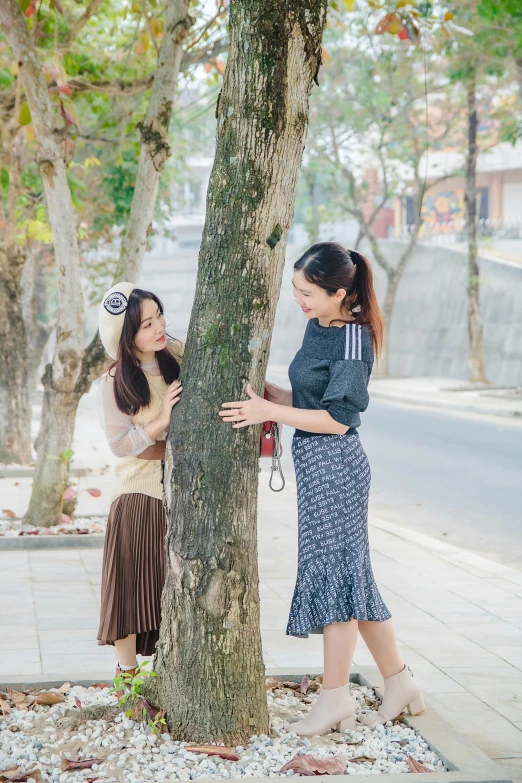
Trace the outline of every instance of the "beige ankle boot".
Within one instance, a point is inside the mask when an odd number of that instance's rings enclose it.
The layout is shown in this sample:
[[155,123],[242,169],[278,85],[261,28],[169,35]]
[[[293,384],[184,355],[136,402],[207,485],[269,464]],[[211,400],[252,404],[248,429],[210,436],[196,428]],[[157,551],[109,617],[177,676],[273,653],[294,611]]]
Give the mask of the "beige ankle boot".
[[382,702],[378,712],[372,712],[365,716],[362,722],[366,725],[372,725],[376,723],[385,724],[388,720],[393,720],[407,708],[411,715],[418,715],[425,711],[425,707],[420,687],[408,666],[405,666],[403,670],[394,676],[384,679],[384,693]]
[[290,730],[301,736],[323,735],[335,725],[338,731],[343,731],[355,728],[355,719],[356,703],[350,692],[350,684],[338,688],[330,689],[321,688],[319,697],[308,714],[300,721],[290,725]]

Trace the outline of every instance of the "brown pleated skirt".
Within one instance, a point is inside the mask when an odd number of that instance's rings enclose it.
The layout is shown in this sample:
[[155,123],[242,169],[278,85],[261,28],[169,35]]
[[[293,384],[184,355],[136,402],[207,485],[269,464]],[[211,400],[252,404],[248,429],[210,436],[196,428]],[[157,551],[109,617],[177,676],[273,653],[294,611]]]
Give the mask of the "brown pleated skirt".
[[108,519],[104,548],[102,573],[100,625],[97,637],[99,645],[111,644],[131,634],[136,634],[137,653],[146,656],[153,655],[159,634],[161,611],[161,597],[165,576],[165,548],[166,520],[162,501],[143,494],[135,493],[120,496],[112,503]]

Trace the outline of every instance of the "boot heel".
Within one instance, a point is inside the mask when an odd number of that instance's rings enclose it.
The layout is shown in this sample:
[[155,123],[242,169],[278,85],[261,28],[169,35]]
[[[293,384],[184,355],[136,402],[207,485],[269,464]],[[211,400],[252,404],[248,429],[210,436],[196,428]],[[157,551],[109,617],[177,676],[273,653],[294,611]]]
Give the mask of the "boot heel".
[[355,714],[340,721],[336,726],[336,730],[341,733],[345,731],[351,730],[355,730]]
[[408,709],[411,715],[415,716],[419,715],[425,711],[425,706],[422,695],[420,695],[408,704]]

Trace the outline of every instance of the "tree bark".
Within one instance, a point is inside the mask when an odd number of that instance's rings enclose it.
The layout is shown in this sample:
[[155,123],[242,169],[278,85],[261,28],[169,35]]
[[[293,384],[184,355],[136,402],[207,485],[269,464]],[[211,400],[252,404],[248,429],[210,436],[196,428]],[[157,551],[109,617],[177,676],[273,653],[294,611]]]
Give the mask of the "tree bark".
[[27,336],[22,311],[22,291],[20,281],[25,257],[22,247],[10,248],[10,253],[3,248],[0,249],[0,462],[28,464],[32,459],[30,434],[31,414],[28,377]]
[[71,422],[72,395],[79,374],[83,352],[83,302],[79,270],[79,257],[74,216],[64,157],[65,129],[57,126],[58,118],[51,103],[34,43],[17,0],[5,0],[0,5],[0,22],[19,68],[19,73],[30,110],[38,146],[37,159],[43,182],[50,223],[53,232],[58,285],[59,319],[56,335],[56,344],[52,364],[47,367],[44,380],[45,392],[40,430],[37,442],[37,458],[30,505],[25,517],[26,522],[50,526],[58,521],[66,479],[66,454],[71,441],[74,415]]
[[468,273],[467,290],[468,312],[468,337],[469,353],[468,357],[469,377],[470,382],[477,382],[488,383],[485,368],[483,331],[480,307],[480,270],[478,262],[477,225],[477,199],[476,176],[477,146],[477,131],[478,121],[476,101],[476,86],[474,72],[467,87],[468,107],[467,117],[468,123],[468,145],[466,169],[466,185],[465,200],[468,243]]
[[[2,240],[0,246],[0,462],[15,463],[29,463],[32,459],[32,453],[30,436],[31,412],[28,373],[28,337],[23,316],[21,279],[26,257],[25,249],[17,242],[17,210],[22,187],[23,152],[17,119],[12,118],[5,128],[3,139],[5,146],[5,163],[9,176],[9,182]],[[16,107],[20,104],[20,91],[17,89]]]
[[138,127],[141,137],[140,158],[129,218],[122,241],[117,278],[124,276],[126,280],[137,283],[151,230],[160,177],[166,161],[171,153],[168,141],[168,131],[184,48],[184,42],[194,21],[188,12],[189,0],[166,0],[164,32],[145,119]]
[[326,13],[326,0],[232,0],[230,11],[230,50],[217,112],[217,149],[207,197],[207,215],[200,254],[196,293],[182,369],[185,396],[175,410],[166,450],[165,499],[168,517],[166,582],[162,605],[162,623],[156,659],[158,699],[165,708],[170,729],[178,739],[235,742],[269,729],[260,636],[256,528],[259,439],[259,427],[234,430],[217,417],[222,401],[242,398],[247,380],[261,394],[284,262],[285,248],[293,214],[294,193],[307,129],[309,93],[320,65],[322,32]]

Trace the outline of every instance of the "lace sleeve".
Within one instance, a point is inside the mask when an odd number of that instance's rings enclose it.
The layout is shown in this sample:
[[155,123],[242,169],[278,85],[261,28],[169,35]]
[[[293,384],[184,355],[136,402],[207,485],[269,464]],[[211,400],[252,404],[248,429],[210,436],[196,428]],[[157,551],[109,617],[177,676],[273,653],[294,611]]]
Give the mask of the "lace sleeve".
[[101,426],[105,433],[111,451],[118,457],[136,456],[155,443],[147,434],[140,425],[132,423],[130,416],[120,411],[117,406],[114,394],[114,378],[107,373],[99,381],[97,392],[97,405]]

